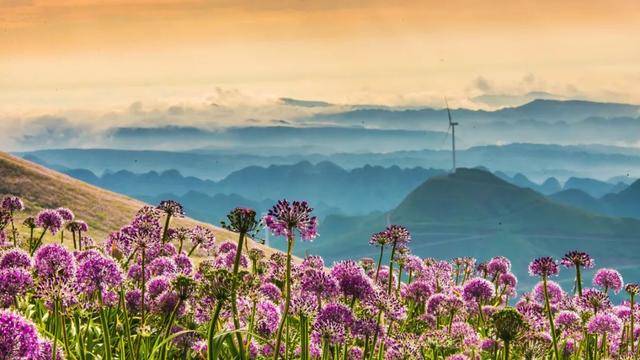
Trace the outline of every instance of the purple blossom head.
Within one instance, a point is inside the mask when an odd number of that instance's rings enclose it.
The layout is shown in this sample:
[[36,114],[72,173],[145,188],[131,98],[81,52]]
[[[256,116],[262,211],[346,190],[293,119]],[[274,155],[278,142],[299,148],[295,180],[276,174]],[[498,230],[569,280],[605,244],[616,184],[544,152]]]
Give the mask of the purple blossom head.
[[[563,299],[565,294],[561,287],[557,282],[551,281],[547,281],[547,292],[550,304],[556,304],[560,303]],[[544,282],[539,282],[534,288],[534,296],[535,300],[542,304],[545,302],[544,289]]]
[[135,313],[140,312],[142,308],[142,293],[140,289],[133,289],[126,292],[125,297],[125,303],[128,311]]
[[529,265],[529,274],[532,276],[547,277],[557,275],[559,271],[558,265],[554,259],[550,257],[542,257],[533,260]]
[[607,334],[611,335],[616,334],[622,329],[623,323],[618,317],[611,313],[604,312],[596,314],[588,323],[587,328],[588,332],[594,334],[603,335]]
[[56,278],[65,280],[74,278],[76,270],[76,262],[72,253],[62,246],[58,244],[48,244],[39,248],[34,255],[34,267],[37,278],[46,279]]
[[412,301],[417,304],[425,303],[429,298],[433,294],[434,290],[429,282],[422,280],[417,280],[403,288],[402,293],[404,297],[408,300]]
[[509,273],[504,273],[499,276],[498,279],[498,283],[499,285],[508,287],[512,288],[516,288],[518,281],[517,277],[512,273],[508,272]]
[[327,341],[331,344],[339,344],[344,341],[348,327],[353,323],[353,315],[350,309],[344,305],[337,303],[330,303],[323,307],[319,313],[313,326],[314,336],[323,340]]
[[605,293],[599,290],[591,288],[586,288],[588,289],[583,289],[582,296],[579,298],[577,300],[578,305],[587,311],[599,312],[600,311],[609,309],[612,305],[608,295]]
[[84,259],[79,263],[76,277],[78,285],[80,291],[92,296],[95,292],[103,292],[111,289],[121,284],[123,280],[123,276],[119,266],[112,258],[100,255],[91,256]]
[[562,310],[555,315],[555,322],[556,326],[562,329],[571,329],[576,327],[580,325],[581,318],[580,318],[579,314],[573,311],[567,310]]
[[593,281],[593,285],[601,287],[605,292],[609,290],[613,290],[617,295],[622,288],[623,284],[623,279],[620,273],[613,269],[607,268],[603,268],[598,270],[594,276]]
[[279,303],[281,301],[282,295],[281,291],[275,284],[268,282],[263,284],[259,287],[259,292],[264,296],[271,301],[275,303]]
[[487,270],[488,274],[495,276],[499,276],[501,274],[509,272],[511,269],[511,263],[506,257],[498,256],[491,259],[487,264]]
[[193,271],[193,264],[191,260],[187,254],[183,253],[179,254],[178,254],[173,257],[173,261],[175,262],[177,271],[182,274],[186,275],[190,275]]
[[300,282],[301,288],[304,291],[313,293],[319,296],[329,297],[335,295],[338,291],[338,284],[336,280],[333,276],[327,274],[322,270],[308,269],[302,274]]
[[11,213],[12,213],[24,210],[24,204],[22,200],[18,197],[14,196],[6,196],[2,201],[1,208]]
[[176,201],[172,200],[162,200],[157,207],[158,210],[163,212],[169,216],[178,217],[183,217],[185,213],[182,205]]
[[75,217],[73,212],[70,209],[62,207],[60,207],[56,209],[56,210],[61,217],[64,223],[65,222],[66,223],[72,221],[74,218]]
[[480,303],[487,300],[491,299],[495,294],[495,288],[493,284],[489,281],[482,278],[477,277],[470,280],[464,285],[463,290],[463,298],[468,301],[472,300]]
[[88,224],[84,221],[80,220],[71,220],[66,226],[67,230],[74,232],[88,232],[89,228]]
[[35,325],[21,316],[13,312],[5,310],[0,310],[0,359],[6,360],[17,359],[29,359],[37,357],[39,350],[39,337]]
[[264,223],[271,231],[274,235],[287,237],[295,235],[291,232],[297,230],[303,240],[312,240],[318,235],[317,230],[318,221],[316,217],[311,215],[313,210],[306,201],[294,201],[290,204],[286,199],[280,201],[269,210],[267,215],[263,219]]
[[48,230],[54,235],[62,228],[63,219],[57,211],[52,209],[44,209],[37,214],[36,219],[36,225],[44,229]]
[[29,229],[34,229],[37,227],[36,222],[36,218],[32,216],[28,216],[30,217],[25,218],[22,224]]
[[[640,284],[634,283],[629,283],[625,285],[625,291],[630,295],[634,296],[640,293]],[[1,267],[1,262],[0,265]]]
[[371,279],[367,276],[362,268],[358,264],[351,260],[335,263],[331,271],[332,276],[338,281],[339,289],[346,297],[350,298],[354,297],[361,300],[373,292],[373,285]]
[[24,295],[29,289],[33,287],[33,280],[30,272],[29,272],[23,268],[5,268],[0,270],[0,302],[4,302],[6,306],[11,303],[15,297]]
[[318,269],[320,270],[324,268],[325,264],[323,258],[320,256],[314,255],[310,255],[306,257],[305,258],[302,263],[303,267],[308,268],[314,269]]
[[590,256],[590,255],[584,252],[576,251],[569,251],[561,260],[561,264],[566,267],[569,268],[573,267],[592,268],[595,264],[594,260]]
[[14,249],[10,249],[3,253],[0,259],[0,269],[13,268],[21,268],[28,269],[32,266],[32,262],[30,257],[28,253],[21,249],[15,248]]
[[258,334],[262,336],[267,338],[273,335],[277,331],[280,320],[281,315],[278,307],[272,302],[268,300],[259,302],[256,308],[256,320],[255,329]]
[[215,248],[216,240],[216,236],[210,228],[199,225],[196,225],[191,231],[191,241],[194,246],[197,246],[205,250],[210,251]]
[[[39,339],[39,349],[38,356],[33,360],[49,360],[53,359],[53,347],[51,341],[47,340]],[[65,358],[62,350],[59,346],[56,350],[55,360],[64,360]]]
[[402,246],[408,244],[411,240],[411,236],[407,228],[399,225],[389,225],[385,231],[390,240],[391,243],[397,246]]
[[163,275],[165,276],[172,277],[176,275],[177,270],[177,266],[175,262],[172,258],[161,256],[163,257],[158,257],[154,259],[148,264],[148,268],[151,276],[159,276]]
[[248,208],[238,207],[231,211],[227,216],[228,222],[223,222],[222,224],[223,228],[227,229],[234,232],[246,234],[255,231],[258,227],[259,223],[256,218],[256,211],[252,209]]
[[385,246],[391,242],[391,238],[390,240],[389,235],[386,231],[383,231],[375,233],[370,237],[369,244],[371,245],[384,247]]

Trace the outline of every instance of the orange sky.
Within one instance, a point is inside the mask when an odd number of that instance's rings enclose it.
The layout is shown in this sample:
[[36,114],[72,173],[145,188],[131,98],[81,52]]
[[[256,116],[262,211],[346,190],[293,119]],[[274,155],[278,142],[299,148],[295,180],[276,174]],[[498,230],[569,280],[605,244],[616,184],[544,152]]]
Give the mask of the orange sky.
[[640,103],[640,2],[636,0],[588,1],[569,0],[367,1],[345,0],[318,1],[266,0],[242,1],[134,0],[0,0],[0,112],[23,113],[73,108],[108,108],[138,101],[183,101],[206,98],[215,88],[234,89],[258,98],[286,96],[326,100],[344,103],[429,104],[447,94],[461,105],[469,105],[468,98],[485,93],[519,94],[529,91],[549,91],[559,95]]

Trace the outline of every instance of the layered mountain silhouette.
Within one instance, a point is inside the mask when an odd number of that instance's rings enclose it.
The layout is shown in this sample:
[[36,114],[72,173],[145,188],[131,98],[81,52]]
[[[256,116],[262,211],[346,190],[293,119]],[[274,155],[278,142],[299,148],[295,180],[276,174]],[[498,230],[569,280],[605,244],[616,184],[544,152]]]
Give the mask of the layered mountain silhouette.
[[558,202],[598,214],[621,217],[640,218],[640,179],[636,181],[621,191],[617,192],[608,193],[601,197],[595,197],[581,190],[574,189],[566,190],[550,195],[550,198]]
[[318,252],[333,259],[340,259],[345,254],[359,253],[374,257],[376,250],[368,245],[367,240],[371,234],[384,228],[387,223],[403,224],[413,233],[412,250],[419,255],[441,258],[470,255],[483,259],[499,254],[511,257],[519,274],[525,277],[526,264],[535,256],[549,255],[560,257],[567,251],[577,249],[585,250],[606,264],[615,264],[629,267],[634,275],[640,275],[636,264],[640,264],[640,242],[636,237],[640,232],[640,220],[599,215],[582,209],[557,202],[528,188],[522,188],[507,182],[488,172],[478,169],[458,169],[455,173],[431,178],[412,191],[395,209],[387,213],[376,213],[360,217],[332,216],[327,218],[322,227],[325,241],[304,247],[302,251]]

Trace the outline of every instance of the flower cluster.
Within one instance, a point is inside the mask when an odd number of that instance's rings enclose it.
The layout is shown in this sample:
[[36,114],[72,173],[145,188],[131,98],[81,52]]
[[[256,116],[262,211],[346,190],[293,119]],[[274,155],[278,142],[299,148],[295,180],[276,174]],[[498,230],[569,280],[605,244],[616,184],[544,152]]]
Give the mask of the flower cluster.
[[[254,210],[241,208],[231,210],[226,228],[238,232],[238,241],[216,242],[216,231],[208,227],[172,228],[169,215],[178,216],[181,212],[177,205],[165,201],[158,208],[144,207],[130,222],[95,246],[73,250],[45,241],[30,253],[13,246],[0,253],[0,359],[79,359],[88,353],[100,358],[283,359],[317,360],[322,359],[512,359],[585,358],[630,359],[639,356],[640,312],[634,298],[640,291],[636,283],[625,284],[620,273],[613,269],[598,269],[590,280],[594,287],[582,289],[581,269],[593,267],[593,259],[585,253],[571,251],[560,261],[575,277],[575,289],[550,279],[560,272],[559,263],[547,256],[533,260],[529,267],[533,287],[520,289],[509,259],[499,256],[480,262],[468,257],[445,260],[423,258],[411,253],[409,230],[395,224],[372,236],[369,243],[381,250],[379,259],[342,260],[329,265],[319,256],[310,255],[296,262],[291,253],[267,252],[243,237],[260,226]],[[305,240],[317,236],[317,221],[307,203],[282,201],[271,210],[262,223],[291,243],[298,234]],[[33,223],[53,233],[63,224],[74,233],[86,231],[79,222],[61,210],[42,210]],[[613,295],[627,296],[629,300],[614,302]],[[385,247],[394,249],[384,256]]]

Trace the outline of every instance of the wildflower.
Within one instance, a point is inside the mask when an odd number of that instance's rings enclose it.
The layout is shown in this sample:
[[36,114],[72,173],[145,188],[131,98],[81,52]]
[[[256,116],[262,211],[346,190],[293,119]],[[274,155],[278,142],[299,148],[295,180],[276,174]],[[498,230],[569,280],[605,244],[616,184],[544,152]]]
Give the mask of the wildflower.
[[200,225],[196,225],[191,231],[191,235],[192,249],[190,250],[188,255],[190,255],[199,247],[209,251],[213,250],[215,247],[216,236],[211,229]]
[[300,281],[301,290],[315,294],[319,299],[321,296],[328,297],[337,293],[338,289],[338,284],[335,278],[326,274],[323,270],[308,269],[303,274]]
[[605,312],[597,314],[589,321],[587,325],[587,329],[589,333],[601,335],[610,334],[616,334],[621,330],[623,325],[621,320],[616,316],[610,313]]
[[254,232],[258,227],[259,223],[256,219],[256,214],[255,210],[247,208],[238,207],[231,211],[227,216],[228,222],[222,222],[222,226],[227,229],[231,231],[243,234],[248,234]]
[[490,299],[495,295],[495,289],[493,284],[489,281],[485,279],[477,277],[470,280],[464,285],[463,292],[463,296],[465,300],[470,301],[472,300],[481,303]]
[[3,209],[11,213],[25,210],[24,209],[24,204],[22,200],[18,197],[14,196],[7,196],[3,198],[1,205],[2,209]]
[[331,270],[332,276],[337,280],[340,291],[348,298],[354,298],[362,300],[373,291],[372,284],[370,278],[365,274],[363,269],[357,265],[353,260],[346,260],[335,264]]
[[76,276],[79,290],[89,295],[93,295],[95,292],[102,293],[115,287],[119,286],[123,279],[122,273],[118,264],[112,258],[104,256],[100,255],[88,257],[79,263]]
[[511,262],[506,258],[502,256],[498,256],[491,259],[487,264],[487,271],[489,275],[496,277],[502,274],[509,272],[511,269]]
[[577,303],[585,310],[589,311],[593,311],[594,313],[611,308],[611,302],[607,294],[603,292],[596,289],[589,288],[584,290],[582,296],[578,298]]
[[601,287],[605,293],[610,289],[614,291],[615,294],[618,294],[622,288],[623,284],[623,279],[620,273],[613,269],[603,268],[598,270],[594,276],[593,281],[593,285]]
[[72,253],[62,246],[58,244],[48,244],[38,249],[34,256],[34,267],[36,276],[41,279],[60,279],[67,280],[75,277],[76,267],[76,262]]
[[558,266],[555,260],[550,257],[542,257],[534,260],[530,263],[529,268],[529,275],[534,276],[547,277],[557,275],[559,271]]
[[184,208],[181,204],[176,201],[172,200],[162,200],[156,208],[157,209],[172,217],[182,217],[185,215]]
[[[547,293],[549,297],[549,301],[552,305],[561,302],[565,294],[561,287],[557,282],[551,281],[546,282],[547,289]],[[539,282],[534,288],[534,292],[533,290],[535,300],[544,305],[545,298],[544,289],[544,282]]]
[[312,210],[306,201],[294,201],[290,204],[287,200],[280,200],[273,208],[269,210],[267,215],[263,219],[266,226],[271,230],[274,235],[279,236],[291,237],[294,230],[298,230],[303,240],[313,240],[317,235],[317,218],[311,215]]
[[591,268],[595,265],[594,261],[587,253],[583,252],[575,251],[571,251],[566,254],[560,261],[562,265],[568,268],[574,267]]
[[256,323],[255,328],[257,333],[262,336],[267,337],[271,336],[277,331],[278,325],[280,321],[280,312],[278,308],[272,302],[267,300],[268,301],[262,301],[257,305],[256,312]]
[[16,268],[20,268],[29,269],[32,265],[32,261],[28,253],[21,249],[14,248],[6,251],[0,258],[0,269]]
[[38,334],[35,325],[28,320],[13,312],[5,310],[0,310],[0,359],[4,360],[34,358],[38,356],[40,348]]
[[55,210],[60,216],[65,223],[72,221],[74,218],[75,217],[73,212],[69,209],[62,207],[60,207]]
[[12,303],[17,297],[25,294],[33,285],[33,280],[30,273],[26,270],[22,268],[5,268],[0,270],[0,303],[4,303],[5,307]]
[[54,235],[60,230],[63,222],[62,216],[56,210],[47,209],[40,211],[36,217],[36,225],[44,229],[45,233],[48,230]]
[[353,321],[353,316],[350,310],[344,305],[337,303],[332,303],[326,305],[319,313],[313,326],[314,335],[333,345],[340,344],[343,342],[346,335],[346,331]]

